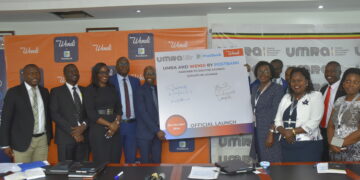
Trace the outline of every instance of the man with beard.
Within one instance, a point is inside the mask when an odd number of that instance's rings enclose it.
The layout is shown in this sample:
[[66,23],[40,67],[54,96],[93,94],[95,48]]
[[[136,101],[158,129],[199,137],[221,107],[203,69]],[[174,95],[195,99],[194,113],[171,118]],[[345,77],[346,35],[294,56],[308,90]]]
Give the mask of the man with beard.
[[331,113],[334,106],[334,102],[340,97],[345,95],[345,92],[340,89],[342,88],[339,88],[340,82],[341,70],[341,66],[338,62],[334,61],[330,61],[326,66],[324,76],[327,81],[328,84],[327,84],[320,89],[321,93],[323,94],[324,102],[324,112],[323,117],[320,124],[320,128],[324,141],[324,150],[322,158],[323,161],[329,161],[329,153],[327,135],[327,128]]
[[66,82],[64,85],[57,87],[52,89],[50,94],[51,98],[50,105],[51,115],[56,124],[55,142],[58,146],[58,160],[63,161],[67,160],[80,161],[88,160],[89,146],[88,147],[86,128],[87,130],[87,122],[85,110],[83,103],[84,86],[83,88],[77,84],[80,77],[79,72],[77,68],[74,64],[69,64],[64,67],[63,71]]

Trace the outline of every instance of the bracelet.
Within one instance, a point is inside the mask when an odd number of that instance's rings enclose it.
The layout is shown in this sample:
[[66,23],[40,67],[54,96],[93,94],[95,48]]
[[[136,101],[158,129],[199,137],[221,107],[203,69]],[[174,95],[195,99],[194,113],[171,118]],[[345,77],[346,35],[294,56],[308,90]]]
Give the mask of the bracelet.
[[273,133],[275,132],[274,129],[269,129],[270,132]]
[[295,137],[296,135],[296,133],[294,128],[293,127],[292,132],[294,135]]

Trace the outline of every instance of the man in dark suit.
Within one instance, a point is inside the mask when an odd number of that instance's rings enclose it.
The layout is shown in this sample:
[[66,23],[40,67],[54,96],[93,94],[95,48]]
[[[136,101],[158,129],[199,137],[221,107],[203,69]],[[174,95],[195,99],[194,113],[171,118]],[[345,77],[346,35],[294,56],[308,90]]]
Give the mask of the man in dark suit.
[[271,61],[271,65],[272,65],[275,71],[275,76],[274,76],[272,81],[282,86],[284,91],[285,94],[288,88],[288,84],[286,80],[281,77],[280,76],[282,72],[283,66],[283,62],[279,59],[275,59]]
[[66,82],[64,85],[57,87],[52,89],[50,95],[51,98],[50,103],[50,110],[52,119],[55,121],[56,125],[55,142],[58,147],[58,160],[61,161],[69,160],[78,161],[83,161],[88,160],[88,156],[89,150],[87,133],[85,133],[87,128],[87,122],[85,110],[83,103],[83,95],[85,89],[77,84],[80,77],[79,72],[77,68],[74,64],[69,64],[64,67],[63,71]]
[[8,156],[14,156],[14,162],[27,162],[47,160],[48,152],[48,144],[52,136],[51,121],[48,114],[48,109],[49,93],[47,89],[42,87],[39,85],[40,79],[40,71],[37,65],[29,64],[24,67],[23,78],[25,82],[8,90],[5,97],[0,128],[0,145]]
[[327,127],[335,101],[340,97],[345,95],[345,93],[340,86],[341,86],[340,82],[341,72],[341,66],[338,62],[334,61],[330,61],[326,66],[324,76],[328,83],[320,89],[321,93],[323,94],[324,100],[324,112],[323,117],[320,123],[320,127],[321,133],[323,137],[324,147],[322,158],[323,161],[329,161],[329,153],[327,137]]
[[136,91],[140,86],[140,81],[138,78],[128,75],[130,68],[129,60],[125,57],[120,57],[116,63],[116,67],[117,73],[109,78],[109,82],[114,85],[119,95],[123,114],[121,118],[120,129],[119,134],[120,132],[121,144],[123,150],[124,148],[125,160],[126,163],[135,163],[136,153],[136,116],[135,109],[136,105],[135,100]]
[[155,83],[156,77],[155,69],[151,66],[147,66],[144,70],[144,74],[145,82],[139,89],[136,97],[137,109],[136,107],[137,117],[137,139],[138,145],[140,149],[141,159],[140,158],[141,163],[160,163],[161,159],[161,140],[165,140],[165,133],[159,129],[159,119],[158,102],[157,91]]

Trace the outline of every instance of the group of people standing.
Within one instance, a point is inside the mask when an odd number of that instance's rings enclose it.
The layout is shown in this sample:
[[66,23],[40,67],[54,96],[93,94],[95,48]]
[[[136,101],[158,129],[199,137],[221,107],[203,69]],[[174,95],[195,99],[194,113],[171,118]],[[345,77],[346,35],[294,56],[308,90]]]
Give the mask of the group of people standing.
[[[57,146],[59,161],[69,160],[80,161],[88,160],[90,150],[95,162],[105,162],[118,163],[124,150],[126,163],[135,163],[137,149],[139,149],[141,163],[161,163],[161,141],[165,139],[165,133],[159,129],[158,104],[155,69],[151,66],[147,66],[144,70],[144,84],[140,85],[140,79],[129,75],[130,67],[129,60],[125,57],[120,57],[116,62],[116,73],[110,77],[108,66],[104,63],[98,63],[92,68],[91,83],[87,88],[77,85],[81,75],[75,64],[68,64],[64,66],[63,71],[66,82],[61,86],[53,88],[49,94],[47,89],[39,85],[40,81],[40,72],[39,67],[33,64],[26,65],[23,70],[23,82],[19,85],[9,89],[5,97],[0,126],[0,146],[8,156],[13,156],[15,162],[28,162],[42,160],[46,160],[48,155],[48,145],[52,136],[52,121],[56,123],[55,142]],[[360,161],[360,68],[347,68],[340,81],[341,73],[341,65],[333,60],[326,65],[324,74],[328,84],[322,88],[320,92],[314,90],[309,71],[304,68],[296,67],[289,67],[285,73],[285,80],[280,77],[283,65],[281,60],[276,59],[270,63],[263,61],[258,62],[254,71],[257,80],[250,85],[251,91],[251,102],[253,109],[255,127],[250,155],[260,161],[283,162],[316,161]]]
[[148,65],[144,70],[144,83],[141,87],[139,78],[128,75],[130,68],[129,60],[125,57],[120,57],[115,64],[117,73],[110,77],[108,66],[104,63],[98,63],[92,68],[91,81],[89,87],[83,87],[77,84],[81,76],[75,64],[68,64],[64,66],[63,71],[66,82],[61,86],[53,88],[49,94],[47,89],[39,85],[40,79],[40,68],[34,64],[29,64],[24,67],[23,72],[24,83],[9,89],[5,97],[0,126],[0,146],[8,156],[14,157],[14,162],[27,162],[47,160],[48,152],[48,145],[52,136],[52,121],[56,123],[55,140],[57,147],[59,161],[69,160],[84,161],[88,160],[90,150],[95,162],[119,163],[123,149],[126,163],[135,163],[137,149],[140,149],[140,163],[161,163],[161,140],[165,140],[165,133],[159,127],[157,88],[155,84],[156,76],[154,67]]
[[328,84],[321,88],[320,92],[314,90],[309,71],[301,67],[289,67],[285,74],[286,80],[280,79],[280,75],[283,67],[281,60],[275,59],[270,63],[263,61],[258,62],[255,68],[254,73],[257,80],[250,85],[251,89],[251,103],[253,108],[254,118],[254,133],[250,156],[260,161],[281,162],[340,161],[360,161],[360,68],[351,68],[347,69],[341,79],[341,65],[337,62],[331,61],[326,65],[324,75]]

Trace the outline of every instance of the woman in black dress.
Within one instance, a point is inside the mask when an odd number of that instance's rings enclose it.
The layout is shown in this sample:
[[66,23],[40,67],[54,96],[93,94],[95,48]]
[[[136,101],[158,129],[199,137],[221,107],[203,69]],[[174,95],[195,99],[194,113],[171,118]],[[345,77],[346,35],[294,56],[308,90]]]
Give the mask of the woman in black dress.
[[87,88],[85,94],[85,106],[89,119],[89,140],[90,144],[93,154],[93,158],[94,162],[104,162],[119,163],[121,154],[120,153],[120,139],[118,131],[122,113],[120,101],[116,92],[115,88],[108,83],[109,75],[109,70],[106,64],[102,63],[97,63],[92,69],[92,80],[91,84]]

